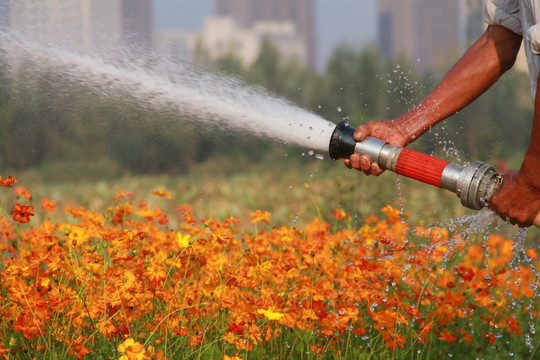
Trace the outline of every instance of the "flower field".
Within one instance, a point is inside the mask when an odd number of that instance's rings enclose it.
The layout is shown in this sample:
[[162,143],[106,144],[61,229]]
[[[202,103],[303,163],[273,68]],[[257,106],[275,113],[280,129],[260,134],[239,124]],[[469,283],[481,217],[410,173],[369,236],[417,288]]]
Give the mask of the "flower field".
[[[317,217],[303,227],[272,225],[272,215],[263,209],[251,212],[248,231],[232,216],[223,220],[195,217],[190,205],[178,204],[172,213],[144,202],[135,202],[132,192],[119,191],[102,212],[75,204],[60,208],[53,199],[36,199],[12,177],[0,178],[0,284],[0,358],[9,359],[404,359],[534,359],[540,354],[538,276],[540,261],[537,251],[499,235],[464,235],[439,227],[424,227],[406,221],[406,215],[389,205],[356,224],[342,208],[335,209],[331,218]],[[170,191],[150,189],[144,196],[172,201]]]

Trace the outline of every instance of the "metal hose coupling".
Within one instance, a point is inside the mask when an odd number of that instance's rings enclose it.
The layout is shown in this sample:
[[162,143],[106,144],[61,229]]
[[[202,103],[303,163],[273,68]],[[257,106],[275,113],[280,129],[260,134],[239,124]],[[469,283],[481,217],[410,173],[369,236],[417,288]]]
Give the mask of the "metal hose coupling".
[[463,206],[477,210],[487,207],[490,200],[501,184],[503,177],[489,164],[479,161],[469,165],[462,166],[428,155],[412,150],[390,145],[383,141],[369,137],[360,142],[354,140],[354,129],[346,121],[338,123],[331,137],[329,147],[329,154],[332,159],[346,158],[353,154],[366,155],[383,169],[392,171],[407,177],[452,191],[459,197]]

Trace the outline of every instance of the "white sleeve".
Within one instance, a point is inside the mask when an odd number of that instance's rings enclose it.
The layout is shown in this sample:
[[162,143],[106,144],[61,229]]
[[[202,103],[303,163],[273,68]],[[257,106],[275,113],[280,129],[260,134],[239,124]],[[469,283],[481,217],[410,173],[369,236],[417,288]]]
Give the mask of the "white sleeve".
[[526,38],[530,45],[531,50],[533,54],[538,55],[540,55],[540,24],[538,24],[531,26],[527,31]]
[[490,25],[499,25],[504,27],[519,35],[522,35],[522,25],[520,17],[520,9],[518,0],[484,0],[484,21]]

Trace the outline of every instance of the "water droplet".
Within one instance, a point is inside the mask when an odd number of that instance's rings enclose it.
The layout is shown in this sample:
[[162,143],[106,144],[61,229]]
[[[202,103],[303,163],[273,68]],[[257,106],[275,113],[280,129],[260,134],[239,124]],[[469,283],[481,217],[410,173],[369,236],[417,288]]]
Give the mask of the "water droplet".
[[341,107],[337,107],[336,109],[339,113],[340,111],[341,113],[342,109]]
[[317,155],[316,153],[315,158],[319,160],[323,160],[325,159],[324,155],[318,154]]
[[312,156],[314,155],[314,151],[313,150],[309,150],[308,153],[311,157]]

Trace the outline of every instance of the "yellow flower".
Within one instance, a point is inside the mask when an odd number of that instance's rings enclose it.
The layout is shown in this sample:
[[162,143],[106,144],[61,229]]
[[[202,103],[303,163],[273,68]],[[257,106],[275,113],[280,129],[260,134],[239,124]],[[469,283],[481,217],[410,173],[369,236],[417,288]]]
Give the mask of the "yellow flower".
[[177,240],[178,246],[182,249],[188,247],[190,244],[190,236],[188,235],[182,235],[181,233],[177,233]]
[[123,343],[118,346],[118,350],[122,355],[118,360],[141,360],[145,358],[145,348],[140,342],[135,342],[133,338],[128,338]]
[[279,320],[285,315],[282,313],[274,312],[270,310],[259,309],[257,310],[258,314],[261,314],[270,320]]
[[272,267],[272,263],[270,261],[266,261],[259,265],[261,271],[265,272],[271,269]]

